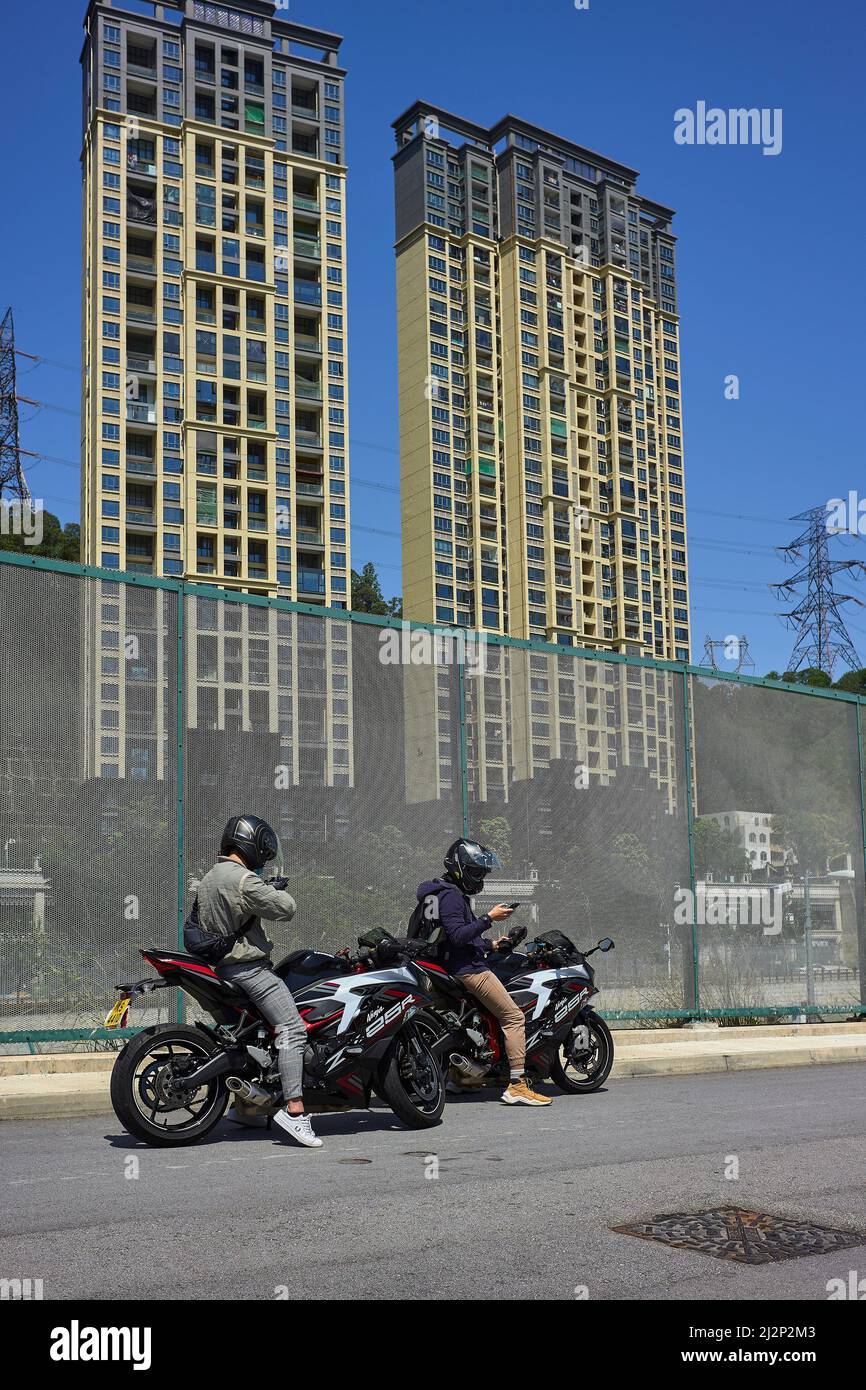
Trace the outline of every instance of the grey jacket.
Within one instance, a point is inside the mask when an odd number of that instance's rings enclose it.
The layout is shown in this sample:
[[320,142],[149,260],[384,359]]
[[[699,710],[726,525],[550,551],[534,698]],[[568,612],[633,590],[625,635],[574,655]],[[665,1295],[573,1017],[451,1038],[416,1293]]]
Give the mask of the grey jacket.
[[287,921],[293,917],[297,906],[290,894],[265,883],[254,873],[231,859],[221,856],[214,867],[204,875],[197,888],[199,915],[203,928],[224,935],[234,935],[246,919],[253,918],[249,927],[236,938],[232,948],[222,960],[220,965],[269,959],[273,944],[266,936],[260,920]]

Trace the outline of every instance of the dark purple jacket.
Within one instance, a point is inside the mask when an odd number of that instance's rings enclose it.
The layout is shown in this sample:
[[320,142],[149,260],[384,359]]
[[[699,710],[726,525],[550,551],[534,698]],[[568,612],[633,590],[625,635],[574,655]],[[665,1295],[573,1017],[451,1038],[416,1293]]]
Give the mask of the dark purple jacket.
[[444,963],[452,974],[460,975],[489,969],[484,956],[492,949],[492,943],[484,938],[483,934],[492,925],[489,916],[473,917],[469,901],[457,886],[443,879],[422,882],[417,889],[417,897],[420,902],[430,894],[438,898],[439,916],[447,938]]

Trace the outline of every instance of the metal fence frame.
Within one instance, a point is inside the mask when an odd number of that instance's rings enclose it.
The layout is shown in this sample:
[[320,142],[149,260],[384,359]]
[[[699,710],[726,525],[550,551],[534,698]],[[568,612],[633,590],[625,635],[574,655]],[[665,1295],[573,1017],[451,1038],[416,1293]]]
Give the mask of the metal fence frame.
[[[264,596],[243,594],[201,583],[131,573],[0,550],[0,564],[169,591],[177,594],[177,821],[178,943],[183,941],[185,867],[184,860],[185,805],[184,770],[185,697],[184,692],[185,599],[189,597],[258,606],[293,613],[384,628],[395,626],[393,618]],[[484,633],[486,641],[493,646],[681,674],[683,686],[685,778],[690,791],[685,800],[689,847],[690,888],[695,891],[694,819],[692,801],[692,677],[748,684],[807,697],[855,704],[863,868],[866,875],[866,766],[864,762],[863,725],[866,696],[682,663]],[[606,1011],[605,1016],[612,1021],[707,1020],[745,1016],[764,1017],[843,1014],[866,1017],[866,1005],[788,1005],[715,1009],[700,1008],[700,979],[697,925],[692,923],[692,959],[695,1005],[693,1009]],[[0,1031],[0,1044],[24,1043],[32,1053],[39,1042],[95,1041],[132,1036],[139,1030],[110,1031],[97,1028]],[[460,777],[464,835],[470,832],[468,764],[465,722],[465,667],[458,662],[460,725]],[[399,620],[407,628],[453,637],[463,631],[435,623]]]

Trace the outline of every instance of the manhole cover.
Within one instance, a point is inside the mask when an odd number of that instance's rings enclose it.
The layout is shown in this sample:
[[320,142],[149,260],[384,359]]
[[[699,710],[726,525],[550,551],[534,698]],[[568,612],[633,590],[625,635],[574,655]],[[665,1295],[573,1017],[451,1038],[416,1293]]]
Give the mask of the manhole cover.
[[372,1160],[368,1158],[356,1157],[347,1157],[345,1158],[340,1158],[336,1161],[341,1164],[368,1164],[372,1163]]
[[866,1244],[866,1233],[840,1230],[737,1208],[720,1208],[697,1213],[678,1213],[614,1227],[614,1231],[723,1259],[750,1264],[767,1264],[787,1259],[833,1252]]

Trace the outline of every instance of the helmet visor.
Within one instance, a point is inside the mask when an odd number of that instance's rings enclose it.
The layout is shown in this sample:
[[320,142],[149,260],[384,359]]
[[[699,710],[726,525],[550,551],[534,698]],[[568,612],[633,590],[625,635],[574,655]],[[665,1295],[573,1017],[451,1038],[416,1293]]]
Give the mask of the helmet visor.
[[277,832],[268,827],[267,832],[262,835],[262,848],[264,865],[270,870],[282,872],[284,861],[283,851],[281,841]]
[[464,866],[476,869],[485,874],[493,870],[502,868],[502,863],[495,851],[474,842],[467,842],[464,847]]

